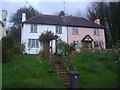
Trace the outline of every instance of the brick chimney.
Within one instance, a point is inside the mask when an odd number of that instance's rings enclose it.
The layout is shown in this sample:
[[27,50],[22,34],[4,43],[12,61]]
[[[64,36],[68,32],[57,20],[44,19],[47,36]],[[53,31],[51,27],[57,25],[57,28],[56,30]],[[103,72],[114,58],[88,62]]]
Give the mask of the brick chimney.
[[6,32],[7,24],[7,11],[6,10],[2,10],[2,21],[4,25],[3,29],[2,30],[2,36],[6,36]]
[[26,21],[26,13],[22,13],[22,22]]
[[100,24],[100,19],[98,17],[98,15],[94,21],[94,23],[101,25]]
[[60,16],[65,16],[65,15],[64,11],[60,11],[59,17]]

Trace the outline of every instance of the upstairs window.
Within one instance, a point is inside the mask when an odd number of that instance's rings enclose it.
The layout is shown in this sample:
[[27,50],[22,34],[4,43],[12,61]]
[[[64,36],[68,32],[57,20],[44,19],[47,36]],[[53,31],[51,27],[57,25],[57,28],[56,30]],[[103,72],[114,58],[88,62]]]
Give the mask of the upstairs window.
[[38,48],[39,47],[39,43],[38,39],[28,39],[28,47],[34,48]]
[[35,24],[31,24],[31,33],[37,33],[37,25]]
[[73,27],[73,32],[71,33],[75,34],[79,34],[78,29],[77,27]]
[[56,26],[56,34],[62,34],[62,26]]
[[75,48],[79,48],[79,41],[77,40],[78,41],[73,41],[73,42],[75,46]]
[[96,28],[94,30],[94,35],[99,35],[99,30],[100,29]]

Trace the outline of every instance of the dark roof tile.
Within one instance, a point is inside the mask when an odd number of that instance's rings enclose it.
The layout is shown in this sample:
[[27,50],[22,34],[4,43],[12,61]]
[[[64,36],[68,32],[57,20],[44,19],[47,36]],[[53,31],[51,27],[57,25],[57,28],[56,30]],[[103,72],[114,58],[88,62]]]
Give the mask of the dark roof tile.
[[50,15],[46,15],[40,14],[42,15],[38,15],[31,18],[23,22],[24,23],[36,24],[40,24],[55,25],[70,26],[82,27],[97,28],[106,28],[104,26],[100,25],[97,24],[91,21],[84,18],[75,17],[71,16],[60,16]]

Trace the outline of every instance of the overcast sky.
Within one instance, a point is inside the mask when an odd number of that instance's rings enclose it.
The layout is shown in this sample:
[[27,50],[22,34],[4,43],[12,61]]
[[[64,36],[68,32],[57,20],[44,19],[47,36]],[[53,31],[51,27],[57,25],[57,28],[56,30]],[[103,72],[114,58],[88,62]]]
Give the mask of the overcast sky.
[[[2,4],[2,10],[7,10],[8,16],[7,20],[9,21],[9,17],[10,18],[12,14],[16,13],[17,9],[21,8],[22,7],[31,5],[33,7],[43,14],[48,14],[52,15],[56,12],[58,12],[62,10],[64,10],[64,4],[65,6],[65,13],[73,14],[77,12],[79,8],[80,12],[81,11],[85,12],[86,8],[89,4],[89,2],[76,2],[78,1],[74,2],[66,2],[69,0],[66,0],[65,5],[63,1],[64,0],[59,0],[59,2],[44,2],[41,0],[37,0],[37,2],[34,0],[35,1],[27,0],[29,2],[26,4],[25,0],[19,0],[22,2],[18,2],[18,0],[12,0],[10,3],[10,0],[9,1],[5,0],[6,1],[2,1],[2,3],[0,3],[1,6]],[[0,14],[1,16],[1,12]]]
[[[65,5],[65,13],[74,14],[79,10],[85,14],[85,13],[87,6],[91,5],[90,4],[90,1],[95,1],[97,0],[2,0],[0,2],[0,18],[1,16],[1,11],[3,10],[7,10],[8,15],[7,20],[9,23],[9,20],[12,14],[16,13],[17,9],[21,8],[22,7],[31,5],[33,7],[43,14],[47,14],[52,15],[56,12],[61,12],[59,11],[64,10],[64,6]],[[103,0],[106,1],[108,0]],[[27,1],[28,3],[25,2]],[[65,1],[65,4],[64,3],[64,1]],[[1,21],[1,17],[0,19]]]

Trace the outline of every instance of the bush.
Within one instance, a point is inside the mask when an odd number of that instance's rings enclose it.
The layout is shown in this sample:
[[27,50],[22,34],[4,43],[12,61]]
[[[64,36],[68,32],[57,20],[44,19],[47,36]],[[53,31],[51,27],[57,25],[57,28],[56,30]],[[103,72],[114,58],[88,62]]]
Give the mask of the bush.
[[44,58],[48,58],[48,57],[45,53],[45,49],[41,50],[38,54],[38,56]]
[[6,36],[2,38],[2,62],[6,62],[10,60],[10,59],[13,55],[14,54],[15,42],[14,38],[11,36]]
[[58,44],[58,48],[62,55],[64,55],[72,53],[73,50],[75,50],[74,45],[72,42],[70,45],[65,42],[61,42],[59,43]]
[[26,45],[19,43],[21,42],[16,42],[16,44],[14,50],[14,54],[22,54],[24,52],[25,46]]
[[106,64],[107,67],[111,70],[116,71],[120,71],[120,65],[118,61],[113,61],[109,60]]

